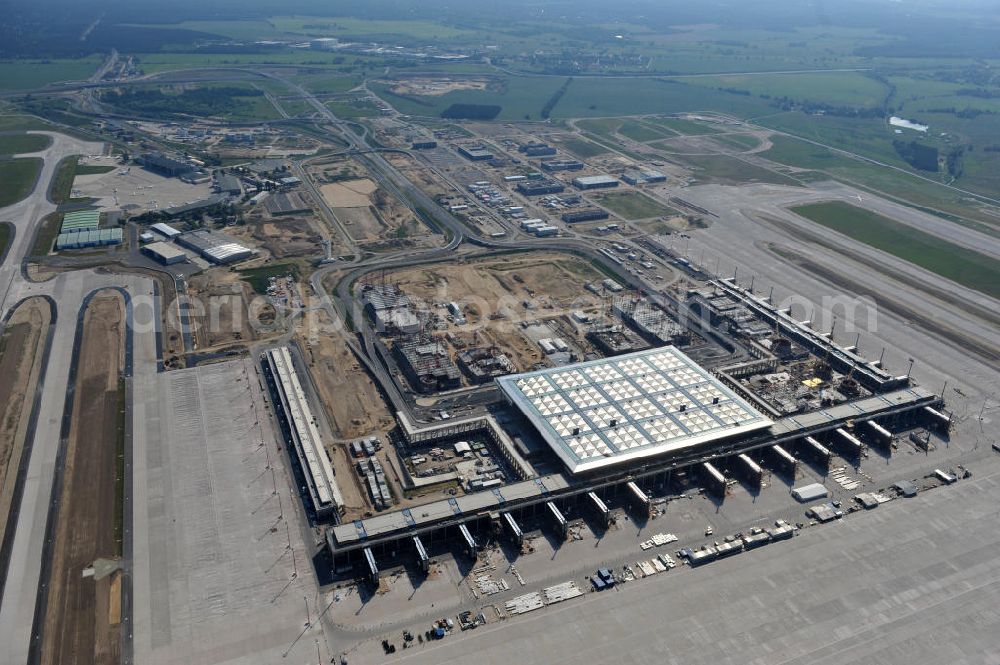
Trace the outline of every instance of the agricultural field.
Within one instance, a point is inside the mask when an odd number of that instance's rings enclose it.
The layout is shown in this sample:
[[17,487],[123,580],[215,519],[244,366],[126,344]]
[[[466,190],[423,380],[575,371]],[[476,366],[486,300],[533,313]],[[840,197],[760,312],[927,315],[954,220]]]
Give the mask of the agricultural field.
[[59,82],[86,79],[93,75],[103,60],[99,55],[81,59],[33,60],[0,60],[0,91],[14,92],[32,89]]
[[767,99],[784,99],[799,103],[808,103],[867,108],[880,107],[889,93],[889,86],[862,72],[818,72],[805,74],[742,75],[722,75],[684,78],[684,83],[727,91],[736,91]]
[[957,245],[881,215],[841,202],[830,202],[794,207],[792,211],[803,217],[870,246],[907,261],[962,285],[1000,299],[1000,260]]

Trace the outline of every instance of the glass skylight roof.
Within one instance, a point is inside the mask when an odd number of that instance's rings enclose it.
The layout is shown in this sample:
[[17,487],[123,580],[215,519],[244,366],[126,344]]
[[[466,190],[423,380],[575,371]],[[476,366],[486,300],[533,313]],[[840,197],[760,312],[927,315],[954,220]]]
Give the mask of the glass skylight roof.
[[772,422],[676,348],[668,346],[616,357],[500,378],[496,381],[503,392],[533,423],[548,443],[574,473],[691,447],[769,426]]

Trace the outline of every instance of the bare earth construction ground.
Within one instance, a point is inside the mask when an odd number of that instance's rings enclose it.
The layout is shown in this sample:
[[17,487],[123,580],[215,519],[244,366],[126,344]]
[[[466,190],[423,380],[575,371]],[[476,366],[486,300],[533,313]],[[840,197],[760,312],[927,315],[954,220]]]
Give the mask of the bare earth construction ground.
[[21,304],[11,317],[0,344],[0,424],[0,542],[5,534],[16,482],[17,471],[22,459],[30,412],[34,403],[32,399],[41,369],[41,358],[50,323],[50,308],[42,299],[32,299]]
[[120,375],[123,365],[123,304],[120,295],[100,294],[92,300],[85,315],[72,420],[66,454],[64,483],[60,500],[41,656],[43,664],[75,663],[80,665],[119,662],[120,592],[119,574],[109,562],[119,555],[115,541],[117,447],[120,423]]

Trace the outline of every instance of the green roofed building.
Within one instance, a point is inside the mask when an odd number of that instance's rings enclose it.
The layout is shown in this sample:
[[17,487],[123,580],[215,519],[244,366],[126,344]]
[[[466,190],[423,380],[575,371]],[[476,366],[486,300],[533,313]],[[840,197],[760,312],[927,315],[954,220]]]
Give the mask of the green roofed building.
[[69,233],[86,230],[95,230],[99,228],[100,220],[100,211],[95,211],[88,210],[69,212],[64,214],[62,224],[60,229],[61,233]]
[[122,228],[113,228],[111,229],[102,229],[80,230],[59,234],[56,241],[56,250],[73,249],[120,244],[123,239]]

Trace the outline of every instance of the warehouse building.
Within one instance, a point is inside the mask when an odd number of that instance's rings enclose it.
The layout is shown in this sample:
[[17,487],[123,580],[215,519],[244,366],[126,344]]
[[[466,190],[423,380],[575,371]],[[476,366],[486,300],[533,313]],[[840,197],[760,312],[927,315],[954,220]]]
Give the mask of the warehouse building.
[[532,142],[522,144],[518,146],[518,151],[525,154],[529,154],[533,151],[544,150],[553,150],[551,154],[555,154],[555,149],[545,143],[532,141]]
[[174,246],[164,242],[155,242],[142,247],[141,252],[165,265],[171,265],[183,262],[187,260],[187,255],[181,250]]
[[665,182],[667,179],[666,175],[661,172],[653,170],[637,170],[631,169],[625,171],[622,175],[622,180],[628,184],[635,186],[636,185],[659,183]]
[[429,149],[433,149],[437,147],[437,141],[428,140],[426,141],[416,141],[411,144],[411,149],[418,150]]
[[524,196],[535,196],[559,193],[565,191],[565,186],[561,183],[555,180],[543,179],[537,179],[517,183],[516,190]]
[[208,208],[227,201],[227,196],[220,194],[216,194],[205,199],[182,205],[164,209],[162,211],[166,216],[175,217],[194,211]]
[[546,160],[541,162],[540,165],[542,169],[549,172],[564,171],[576,171],[581,170],[585,167],[584,163],[576,160],[568,159],[559,159],[557,160]]
[[458,149],[459,154],[472,161],[488,161],[493,159],[493,155],[485,146],[479,145],[466,147],[461,145]]
[[520,147],[519,150],[527,156],[530,157],[536,157],[551,156],[557,153],[556,149],[546,144],[528,144]]
[[204,230],[195,230],[177,236],[176,242],[185,248],[193,250],[207,260],[220,265],[228,264],[243,260],[255,255],[256,251],[240,244],[230,237],[216,231]]
[[168,239],[172,239],[178,236],[183,232],[171,226],[164,223],[155,223],[150,226],[150,229],[155,232]]
[[219,193],[231,196],[240,196],[242,193],[242,186],[239,178],[228,174],[221,174],[217,176],[215,185],[216,189]]
[[123,237],[121,228],[107,229],[80,230],[67,233],[62,233],[58,235],[55,246],[56,250],[73,249],[113,245],[122,243]]
[[587,190],[618,187],[619,181],[611,176],[607,175],[596,175],[594,176],[583,176],[574,178],[572,182],[573,186],[581,190]]
[[590,221],[608,219],[610,215],[607,211],[599,208],[592,208],[583,210],[569,212],[561,214],[561,219],[568,224]]

